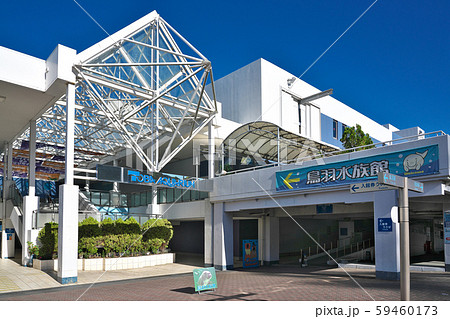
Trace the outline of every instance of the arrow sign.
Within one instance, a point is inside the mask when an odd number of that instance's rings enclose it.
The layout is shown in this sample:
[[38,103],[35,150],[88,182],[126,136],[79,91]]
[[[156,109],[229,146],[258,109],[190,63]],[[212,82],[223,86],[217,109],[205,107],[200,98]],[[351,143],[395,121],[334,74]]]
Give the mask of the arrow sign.
[[296,177],[298,178],[290,178],[292,174],[292,173],[293,172],[289,173],[285,179],[283,179],[283,183],[290,189],[294,189],[293,188],[290,184],[290,183],[295,182],[300,182],[300,178]]
[[383,184],[393,186],[397,188],[401,188],[406,187],[410,190],[413,191],[423,193],[423,183],[400,176],[386,172],[380,172],[378,175],[378,180],[380,184]]
[[364,183],[351,184],[350,187],[351,194],[367,192],[380,191],[394,189],[396,188],[389,186],[380,184],[378,181],[374,180],[371,181],[363,182]]

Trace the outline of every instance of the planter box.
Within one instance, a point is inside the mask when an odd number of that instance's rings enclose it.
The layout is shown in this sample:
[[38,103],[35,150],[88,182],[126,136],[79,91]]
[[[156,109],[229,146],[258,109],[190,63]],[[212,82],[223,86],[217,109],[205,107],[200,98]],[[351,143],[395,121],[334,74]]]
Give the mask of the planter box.
[[[78,259],[78,271],[105,271],[112,270],[133,269],[146,267],[165,264],[174,263],[175,261],[175,253],[167,253],[161,254],[143,256],[133,257],[111,258]],[[45,260],[33,259],[33,268],[45,271],[58,270],[58,260]]]

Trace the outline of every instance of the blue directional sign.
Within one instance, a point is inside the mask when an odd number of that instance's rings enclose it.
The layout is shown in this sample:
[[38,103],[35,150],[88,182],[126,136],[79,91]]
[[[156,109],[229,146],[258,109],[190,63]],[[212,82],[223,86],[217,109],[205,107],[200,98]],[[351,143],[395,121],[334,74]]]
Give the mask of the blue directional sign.
[[392,232],[392,219],[390,218],[378,218],[378,232]]
[[394,189],[396,188],[390,186],[381,184],[376,180],[369,180],[367,181],[362,183],[352,184],[350,186],[350,190],[351,194],[358,193],[367,192],[380,191]]

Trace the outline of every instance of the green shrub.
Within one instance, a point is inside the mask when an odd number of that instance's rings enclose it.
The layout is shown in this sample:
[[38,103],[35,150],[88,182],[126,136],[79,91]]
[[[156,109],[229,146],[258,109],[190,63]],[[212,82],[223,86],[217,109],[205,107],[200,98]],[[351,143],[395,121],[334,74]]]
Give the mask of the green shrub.
[[118,219],[115,223],[114,232],[114,234],[140,234],[141,231],[139,223],[133,218],[131,218],[124,221],[122,219]]
[[157,238],[158,239],[162,239],[166,245],[167,245],[173,236],[173,227],[171,223],[166,219],[151,219],[143,224],[142,228],[143,236],[143,240],[146,241]]
[[144,254],[146,254],[146,251],[144,251],[144,246],[142,242],[142,236],[138,234],[121,234],[117,235],[111,235],[103,236],[103,247],[106,257],[133,256]]
[[102,238],[100,237],[93,237],[91,238],[85,237],[79,239],[78,246],[78,250],[79,256],[83,258],[87,258],[98,257],[97,252],[98,254],[98,246],[102,244]]
[[115,234],[115,222],[110,218],[105,218],[100,224],[101,230],[101,234],[104,235],[111,235]]
[[58,224],[51,222],[45,224],[44,228],[40,230],[38,235],[39,245],[39,258],[48,260],[56,257],[58,248]]
[[139,223],[132,217],[129,217],[125,222],[127,226],[127,233],[130,234],[141,234],[141,228]]
[[78,234],[79,238],[90,237],[95,237],[100,236],[102,231],[99,225],[99,223],[96,219],[92,217],[89,217],[79,223]]
[[158,252],[163,244],[165,243],[163,239],[158,238],[154,238],[147,241],[148,247],[147,249],[153,253],[154,254],[158,253]]

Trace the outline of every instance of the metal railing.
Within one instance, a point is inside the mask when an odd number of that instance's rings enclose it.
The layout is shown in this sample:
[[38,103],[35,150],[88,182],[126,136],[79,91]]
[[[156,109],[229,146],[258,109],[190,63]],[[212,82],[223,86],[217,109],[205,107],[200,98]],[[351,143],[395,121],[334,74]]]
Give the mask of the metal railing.
[[223,174],[217,174],[217,176],[231,175],[243,172],[252,171],[265,168],[304,162],[308,160],[313,160],[319,158],[324,158],[353,152],[370,148],[378,148],[417,140],[421,139],[448,135],[442,131],[434,131],[436,132],[425,133],[417,135],[395,139],[388,141],[375,143],[368,145],[360,146],[348,149],[338,150],[331,152],[325,152],[298,158],[286,161],[264,165],[251,167],[237,170],[230,171]]
[[332,241],[318,245],[314,245],[304,248],[300,249],[300,256],[306,255],[309,258],[316,255],[325,254],[325,251],[334,258],[342,257],[346,255],[366,249],[373,246],[372,239],[366,239],[366,240],[354,243],[345,244],[345,241],[340,240]]
[[23,211],[23,197],[20,191],[17,187],[15,183],[14,183],[10,185],[10,197],[14,205],[20,209],[20,211]]

